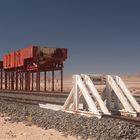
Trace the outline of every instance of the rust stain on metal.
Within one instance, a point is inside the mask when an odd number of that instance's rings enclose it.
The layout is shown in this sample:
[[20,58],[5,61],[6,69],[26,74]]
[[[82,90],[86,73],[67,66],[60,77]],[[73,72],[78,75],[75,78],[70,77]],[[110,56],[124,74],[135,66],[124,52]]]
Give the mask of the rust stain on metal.
[[[67,58],[67,49],[65,48],[52,48],[37,46],[29,46],[29,47],[18,50],[4,55],[3,60],[4,61],[0,61],[0,67],[1,71],[0,72],[0,89],[23,90],[29,91],[33,90],[40,91],[40,86],[41,72],[44,72],[44,89],[45,93],[47,90],[46,80],[50,81],[52,91],[54,91],[55,86],[55,82],[54,72],[56,71],[60,71],[61,86],[60,88],[62,93],[63,89],[63,64],[64,62]],[[49,80],[47,76],[47,72],[51,72],[51,81]],[[36,89],[33,88],[36,87]]]

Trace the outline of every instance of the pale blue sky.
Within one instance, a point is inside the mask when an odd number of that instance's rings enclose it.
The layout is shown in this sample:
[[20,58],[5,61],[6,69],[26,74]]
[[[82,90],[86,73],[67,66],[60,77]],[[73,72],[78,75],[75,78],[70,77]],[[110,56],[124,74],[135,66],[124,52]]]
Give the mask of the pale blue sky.
[[68,59],[65,64],[65,74],[78,73],[97,73],[128,74],[140,72],[140,1],[136,0],[67,0],[0,0],[0,53],[1,59],[3,54],[11,51],[25,47],[29,45],[46,45],[52,47],[64,47],[68,48],[69,52]]

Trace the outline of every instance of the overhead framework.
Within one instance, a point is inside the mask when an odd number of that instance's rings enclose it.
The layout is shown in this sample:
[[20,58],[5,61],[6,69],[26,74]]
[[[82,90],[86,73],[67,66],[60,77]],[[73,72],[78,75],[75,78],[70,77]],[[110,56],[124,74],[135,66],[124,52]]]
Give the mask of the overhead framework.
[[[63,107],[63,110],[69,112],[75,113],[80,113],[88,115],[94,115],[99,118],[100,118],[104,115],[120,114],[135,116],[139,113],[140,113],[140,106],[130,92],[123,81],[119,76],[113,76],[109,75],[105,76],[101,75],[83,74],[79,75],[74,75],[73,78],[74,85]],[[97,90],[97,86],[98,88],[100,90]],[[101,88],[103,88],[102,92]]]
[[[35,91],[52,92],[56,91],[63,92],[63,67],[64,62],[67,58],[67,49],[65,48],[52,48],[37,46],[29,46],[29,47],[18,50],[4,55],[3,60],[4,61],[0,61],[0,90],[10,90],[31,91]],[[60,83],[58,88],[56,88],[57,83],[58,85],[58,80],[59,78]],[[58,79],[55,78],[56,73],[57,71]]]

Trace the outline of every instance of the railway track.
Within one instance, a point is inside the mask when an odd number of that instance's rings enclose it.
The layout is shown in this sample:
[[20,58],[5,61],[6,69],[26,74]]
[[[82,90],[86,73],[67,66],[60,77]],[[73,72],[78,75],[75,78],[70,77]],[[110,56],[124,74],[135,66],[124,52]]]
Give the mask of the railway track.
[[126,116],[122,116],[110,115],[105,115],[102,117],[107,118],[112,118],[122,120],[130,123],[131,124],[132,124],[136,126],[140,127],[140,117],[136,117],[134,118]]
[[0,93],[0,99],[8,101],[18,102],[32,104],[36,104],[38,105],[40,103],[49,103],[54,104],[63,105],[65,101],[68,96],[68,94],[66,93],[60,93],[56,92],[52,93],[48,92],[48,93],[37,92],[33,92],[19,91],[7,91],[1,90]]
[[[23,100],[26,99],[28,100],[32,98],[33,99],[38,97],[38,99],[35,99],[41,102],[42,99],[42,102],[49,102],[50,97],[51,98],[53,98],[53,100],[56,99],[59,105],[59,103],[58,99],[63,99],[61,98],[65,99],[63,100],[64,102],[62,103],[64,103],[69,94],[69,92],[62,92],[64,93],[58,92],[48,92],[50,91],[45,92],[29,91],[17,91],[13,90],[15,91],[11,90],[0,90],[0,97],[2,98],[6,97],[6,98],[10,97],[8,98],[18,98],[22,100],[23,98]],[[139,103],[140,105],[140,95],[133,94],[135,95],[133,95],[135,98]],[[59,101],[61,102],[60,104],[63,102]],[[43,98],[44,96],[44,100]],[[46,99],[47,97],[48,99]]]
[[[34,92],[18,91],[10,91],[0,90],[0,99],[3,100],[7,101],[14,102],[30,104],[39,105],[37,104],[45,103],[43,104],[47,103],[59,105],[63,105],[66,100],[68,96],[68,93],[64,93],[54,92],[55,93],[50,92],[46,93],[38,92]],[[139,127],[140,127],[140,117],[132,118],[124,116],[108,115],[103,115],[104,118],[110,118],[119,119],[125,121],[126,121]],[[136,96],[137,101],[140,102],[140,96]]]
[[[36,104],[43,103],[48,103],[62,105],[64,104],[69,94],[68,92],[62,92],[64,93],[56,92],[49,92],[45,93],[45,92],[27,91],[20,91],[4,90],[0,90],[0,99],[6,100],[9,101],[15,101],[19,102]],[[140,105],[140,96],[138,95],[134,95],[135,98]]]

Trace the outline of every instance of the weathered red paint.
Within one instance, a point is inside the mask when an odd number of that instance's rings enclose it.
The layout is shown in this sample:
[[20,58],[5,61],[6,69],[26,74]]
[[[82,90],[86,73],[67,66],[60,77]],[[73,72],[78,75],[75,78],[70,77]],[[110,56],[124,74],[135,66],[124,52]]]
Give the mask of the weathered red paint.
[[[60,90],[62,93],[63,89],[63,63],[67,58],[67,49],[65,48],[53,48],[34,46],[29,46],[31,47],[24,48],[20,50],[6,54],[3,58],[3,61],[0,61],[0,89],[11,90],[22,90],[31,91],[29,90],[38,91],[42,91],[41,86],[41,72],[44,72],[44,85],[43,89],[45,92],[49,90],[50,84],[51,86],[51,91],[54,92],[55,90],[55,71],[60,71],[61,78],[61,85]],[[52,72],[51,77],[50,79],[47,75],[47,72]],[[48,80],[48,85],[47,83]]]
[[0,61],[0,69],[3,69],[3,61]]
[[26,69],[34,70],[35,68],[39,68],[43,70],[44,69],[48,68],[49,69],[60,68],[58,67],[59,63],[61,65],[67,58],[67,49],[65,48],[50,48],[44,47],[32,46],[27,48],[26,48],[4,55],[3,61],[3,65],[4,69],[8,70],[9,69],[21,69],[28,70]]

